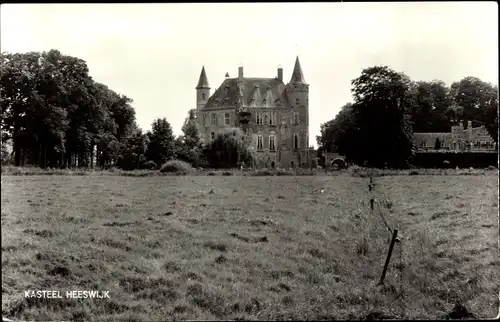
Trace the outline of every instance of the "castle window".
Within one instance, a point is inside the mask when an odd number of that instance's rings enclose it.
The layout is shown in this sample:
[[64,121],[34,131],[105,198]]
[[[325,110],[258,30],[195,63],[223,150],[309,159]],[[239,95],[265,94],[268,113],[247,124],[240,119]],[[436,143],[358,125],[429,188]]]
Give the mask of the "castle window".
[[275,116],[275,112],[271,112],[270,115],[269,123],[270,125],[274,125],[276,123],[275,118],[276,120]]
[[263,115],[263,124],[268,124],[268,115],[269,114],[265,113]]
[[202,100],[206,100],[206,93],[202,93]]
[[211,132],[211,139],[214,140],[215,138],[215,132]]
[[270,135],[269,138],[269,150],[271,151],[275,151],[275,137],[274,135]]
[[293,115],[293,119],[294,125],[298,125],[299,123],[299,116],[298,112],[294,112]]
[[293,145],[294,149],[298,149],[299,147],[299,145],[298,134],[294,134],[294,141]]
[[263,144],[262,135],[258,135],[257,144],[257,150],[262,150],[263,148]]
[[212,113],[211,116],[211,125],[214,126],[216,125],[216,117],[215,113]]
[[300,103],[300,102],[299,98],[296,98],[296,105],[299,105]]
[[225,125],[229,125],[230,123],[230,118],[229,113],[225,113],[224,118]]
[[261,124],[261,114],[262,113],[258,112],[256,114],[256,124]]

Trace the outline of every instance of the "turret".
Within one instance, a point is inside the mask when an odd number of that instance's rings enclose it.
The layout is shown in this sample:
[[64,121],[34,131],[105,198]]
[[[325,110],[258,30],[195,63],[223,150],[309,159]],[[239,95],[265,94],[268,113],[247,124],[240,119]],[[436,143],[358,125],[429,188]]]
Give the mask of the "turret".
[[309,101],[308,103],[309,85],[306,83],[299,60],[297,56],[290,81],[286,86],[286,95],[291,106],[291,111],[293,114],[297,113],[298,117],[298,124],[292,123],[292,139],[295,143],[295,134],[298,134],[298,143],[299,149],[306,149],[309,145]]
[[196,105],[198,123],[201,125],[203,124],[202,119],[201,111],[206,104],[210,96],[210,88],[206,74],[204,66],[203,65],[202,70],[199,79],[198,84],[196,87],[197,94],[196,98],[197,106]]

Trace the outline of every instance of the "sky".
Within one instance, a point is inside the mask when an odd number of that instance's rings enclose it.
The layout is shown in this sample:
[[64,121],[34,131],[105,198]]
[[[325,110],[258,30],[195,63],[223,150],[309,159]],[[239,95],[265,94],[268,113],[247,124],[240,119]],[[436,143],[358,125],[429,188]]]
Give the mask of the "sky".
[[165,117],[171,124],[176,135],[181,134],[181,128],[188,111],[196,107],[196,86],[203,65],[213,92],[222,82],[227,71],[231,77],[237,76],[239,66],[243,66],[246,77],[275,77],[279,66],[283,67],[285,83],[290,79],[296,57],[300,59],[305,79],[309,84],[310,142],[317,146],[315,137],[320,133],[320,124],[333,119],[343,105],[352,101],[351,81],[360,75],[363,69],[377,65],[386,65],[399,72],[403,72],[415,80],[442,80],[448,85],[467,76],[473,76],[498,85],[498,4],[494,2],[368,2],[364,3],[273,3],[79,4],[3,4],[0,9],[1,19],[0,47],[2,52],[18,52],[58,50],[63,54],[85,59],[94,80],[105,84],[115,91],[133,99],[137,122],[143,130],[149,130],[154,119]]

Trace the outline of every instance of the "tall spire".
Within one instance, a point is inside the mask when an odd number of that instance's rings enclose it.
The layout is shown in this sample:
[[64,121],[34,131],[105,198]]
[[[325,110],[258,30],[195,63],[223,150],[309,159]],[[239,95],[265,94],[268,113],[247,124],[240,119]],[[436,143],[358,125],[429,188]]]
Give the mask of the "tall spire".
[[196,88],[197,89],[201,89],[203,88],[208,89],[206,88],[210,89],[210,88],[206,74],[204,66],[203,65],[199,80],[198,84]]
[[301,84],[307,84],[305,81],[303,74],[298,56],[297,56],[295,64],[291,78],[290,83]]

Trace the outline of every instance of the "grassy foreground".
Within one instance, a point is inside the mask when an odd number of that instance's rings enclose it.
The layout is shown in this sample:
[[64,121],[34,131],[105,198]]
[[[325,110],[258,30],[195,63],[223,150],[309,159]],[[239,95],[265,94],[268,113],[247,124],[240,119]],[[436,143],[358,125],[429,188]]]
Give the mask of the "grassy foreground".
[[[477,318],[493,317],[498,313],[500,284],[500,266],[498,214],[498,181],[495,171],[484,175],[466,176],[453,175],[387,176],[375,178],[375,213],[370,213],[368,179],[344,174],[333,176],[272,177],[236,176],[157,176],[137,177],[115,176],[2,176],[1,200],[2,244],[2,315],[11,319],[159,321],[178,319],[202,320],[227,319],[355,319],[376,318],[441,319],[451,312],[457,300]],[[24,299],[25,290],[109,290],[111,299]],[[378,213],[379,206],[389,225],[401,232],[401,242],[396,244],[384,286],[377,285],[387,253],[389,233]]]

